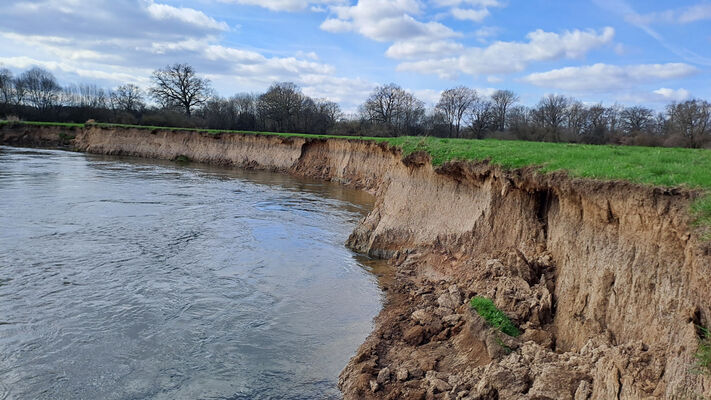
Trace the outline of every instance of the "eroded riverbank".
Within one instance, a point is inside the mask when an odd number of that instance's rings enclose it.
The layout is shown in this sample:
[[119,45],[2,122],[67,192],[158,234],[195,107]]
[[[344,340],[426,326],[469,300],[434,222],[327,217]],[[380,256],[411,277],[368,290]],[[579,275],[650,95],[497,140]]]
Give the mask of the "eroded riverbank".
[[[449,163],[434,169],[426,155],[417,153],[404,159],[398,150],[372,142],[232,134],[226,135],[90,127],[76,130],[71,145],[79,151],[169,159],[184,156],[196,161],[283,172],[333,181],[376,194],[375,208],[352,233],[348,243],[355,250],[392,260],[398,275],[387,289],[387,301],[374,330],[341,375],[340,384],[346,398],[573,398],[577,399],[702,398],[711,396],[710,377],[694,371],[699,335],[697,325],[709,326],[711,313],[711,248],[690,229],[688,207],[697,192],[656,188],[622,182],[601,182],[570,178],[563,174],[540,175],[529,169],[508,171],[483,163]],[[465,304],[472,295],[490,296],[525,331],[521,337],[514,340],[490,329]],[[61,128],[5,129],[1,132],[6,143],[45,145],[60,134]]]

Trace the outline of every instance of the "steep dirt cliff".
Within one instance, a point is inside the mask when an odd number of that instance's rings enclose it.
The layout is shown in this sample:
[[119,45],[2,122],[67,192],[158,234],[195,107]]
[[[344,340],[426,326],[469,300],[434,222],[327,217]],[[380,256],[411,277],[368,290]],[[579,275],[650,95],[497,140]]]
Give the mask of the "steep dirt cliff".
[[[697,325],[711,326],[711,245],[700,241],[689,227],[688,205],[698,192],[656,188],[621,182],[601,182],[571,178],[561,173],[542,175],[531,169],[506,171],[486,163],[449,163],[434,169],[426,154],[416,153],[403,159],[399,151],[374,142],[235,134],[214,135],[177,131],[102,128],[97,126],[78,129],[5,127],[0,132],[0,143],[52,146],[70,141],[78,151],[169,159],[184,156],[196,161],[278,171],[336,181],[377,194],[376,206],[352,233],[347,245],[364,253],[390,259],[397,275],[387,288],[387,303],[376,321],[375,329],[341,374],[340,385],[346,398],[553,399],[628,399],[651,398],[698,399],[711,398],[711,378],[696,371],[694,355],[698,347]],[[521,327],[524,334],[514,339],[490,328],[467,304],[474,295],[489,297]]]

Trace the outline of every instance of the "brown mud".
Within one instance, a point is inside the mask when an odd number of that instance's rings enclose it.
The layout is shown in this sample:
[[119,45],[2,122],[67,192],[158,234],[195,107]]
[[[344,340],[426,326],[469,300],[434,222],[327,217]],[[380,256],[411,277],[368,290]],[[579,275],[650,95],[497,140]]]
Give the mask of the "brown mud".
[[[711,399],[711,378],[697,369],[695,357],[699,342],[698,325],[711,326],[711,247],[690,228],[688,205],[699,193],[690,190],[657,188],[617,181],[605,182],[573,178],[561,173],[542,175],[531,169],[507,171],[486,163],[452,162],[435,169],[426,154],[419,153],[403,158],[399,150],[367,141],[232,134],[215,135],[176,131],[90,127],[78,128],[7,126],[0,129],[0,144],[50,147],[65,144],[78,151],[168,159],[186,157],[194,161],[276,171],[334,181],[374,193],[378,197],[373,211],[356,227],[347,244],[355,250],[390,260],[396,277],[386,285],[386,304],[376,320],[375,329],[340,375],[339,384],[346,399],[390,398],[435,399]],[[513,338],[492,329],[470,308],[467,301],[476,295],[491,298],[521,329],[523,335]]]

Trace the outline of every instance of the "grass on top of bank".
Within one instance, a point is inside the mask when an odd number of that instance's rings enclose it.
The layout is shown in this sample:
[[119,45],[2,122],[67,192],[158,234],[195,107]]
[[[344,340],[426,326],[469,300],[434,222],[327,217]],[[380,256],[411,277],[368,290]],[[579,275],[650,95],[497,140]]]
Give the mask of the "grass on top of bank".
[[[433,164],[437,166],[449,161],[458,160],[487,161],[505,168],[533,166],[539,167],[541,172],[567,171],[571,176],[604,180],[623,180],[637,183],[668,187],[682,187],[706,190],[711,193],[711,150],[679,148],[660,148],[633,146],[593,145],[486,139],[452,139],[428,137],[401,137],[385,138],[264,132],[237,131],[98,123],[91,124],[19,121],[0,121],[0,125],[60,126],[70,129],[82,128],[90,125],[106,128],[127,128],[153,130],[186,131],[213,134],[228,134],[232,133],[274,135],[285,137],[330,138],[369,140],[386,143],[402,149],[405,155],[418,151],[425,151],[431,155]],[[701,227],[707,239],[711,240],[711,194],[696,200],[692,208],[696,226]]]
[[[440,165],[451,160],[488,160],[492,163],[507,168],[516,168],[528,166],[538,166],[542,172],[567,171],[571,176],[607,180],[624,180],[638,183],[669,187],[679,187],[711,189],[711,150],[701,149],[640,147],[636,146],[593,145],[486,139],[448,139],[429,137],[401,137],[385,138],[264,132],[235,131],[183,128],[97,123],[94,126],[158,130],[189,131],[213,134],[227,134],[231,133],[275,135],[289,137],[332,138],[371,140],[386,143],[401,148],[406,155],[416,151],[424,151],[430,154],[434,165]],[[53,126],[80,128],[89,124],[68,123],[0,121],[0,125],[7,124]],[[711,202],[705,206],[696,208],[700,212],[707,208],[711,210]]]

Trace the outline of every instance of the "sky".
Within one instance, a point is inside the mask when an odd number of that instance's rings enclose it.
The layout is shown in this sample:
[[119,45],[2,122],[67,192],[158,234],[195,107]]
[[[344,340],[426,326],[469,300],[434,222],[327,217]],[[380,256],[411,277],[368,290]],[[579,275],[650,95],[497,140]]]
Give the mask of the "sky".
[[638,104],[661,110],[667,102],[698,98],[711,99],[711,0],[563,0],[94,0],[3,0],[0,27],[0,65],[18,73],[33,66],[48,68],[63,84],[94,83],[109,89],[128,82],[148,88],[152,70],[177,62],[191,64],[200,74],[210,79],[218,94],[226,96],[242,92],[264,92],[274,81],[290,81],[299,85],[307,95],[337,101],[346,112],[354,112],[377,85],[394,82],[418,95],[428,106],[435,104],[442,90],[464,84],[486,95],[497,89],[514,90],[524,105],[533,105],[545,94],[564,94],[588,102]]

